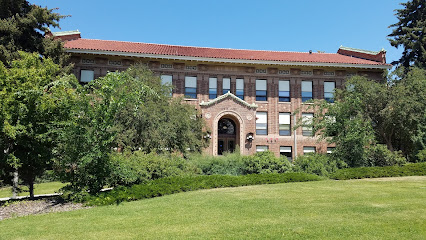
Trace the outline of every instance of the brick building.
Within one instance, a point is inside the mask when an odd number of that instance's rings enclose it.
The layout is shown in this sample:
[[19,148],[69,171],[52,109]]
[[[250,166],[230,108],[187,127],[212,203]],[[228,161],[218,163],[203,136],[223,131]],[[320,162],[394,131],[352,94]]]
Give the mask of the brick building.
[[300,118],[307,120],[313,116],[312,111],[307,109],[309,103],[303,103],[310,99],[325,99],[333,102],[333,89],[342,87],[346,77],[354,75],[364,75],[374,80],[382,79],[383,70],[391,68],[386,62],[384,50],[376,52],[344,47],[340,47],[337,53],[291,52],[226,49],[182,46],[86,39],[81,38],[78,31],[53,33],[53,36],[64,40],[66,49],[75,65],[73,72],[81,82],[88,82],[98,77],[106,75],[108,71],[124,70],[135,62],[142,62],[161,77],[162,81],[173,85],[173,96],[185,96],[185,101],[199,109],[209,128],[210,145],[204,152],[214,155],[221,154],[225,151],[233,151],[237,146],[244,155],[268,149],[277,155],[281,154],[293,159],[298,154],[310,152],[331,152],[333,148],[311,136],[309,128],[299,128],[295,131],[291,129]]

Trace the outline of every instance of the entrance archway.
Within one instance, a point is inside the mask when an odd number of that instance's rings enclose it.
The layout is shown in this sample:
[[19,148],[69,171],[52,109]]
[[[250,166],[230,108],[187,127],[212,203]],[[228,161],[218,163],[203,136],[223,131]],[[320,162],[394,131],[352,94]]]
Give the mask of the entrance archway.
[[233,119],[228,116],[226,116],[221,118],[218,122],[217,134],[218,138],[217,147],[218,145],[217,151],[217,155],[221,155],[225,152],[234,152],[239,139],[239,127],[240,126],[235,123],[239,121],[234,121]]

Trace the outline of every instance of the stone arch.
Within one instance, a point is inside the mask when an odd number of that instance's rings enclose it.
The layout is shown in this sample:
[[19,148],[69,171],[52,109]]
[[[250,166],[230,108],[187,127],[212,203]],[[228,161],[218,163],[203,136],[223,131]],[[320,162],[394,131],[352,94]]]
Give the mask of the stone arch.
[[214,118],[213,125],[212,144],[213,142],[213,155],[218,155],[218,123],[220,119],[225,118],[229,118],[234,121],[237,126],[237,132],[236,130],[237,140],[237,144],[239,145],[239,149],[242,154],[244,151],[245,138],[244,137],[244,122],[242,117],[235,111],[230,110],[226,110],[221,112]]

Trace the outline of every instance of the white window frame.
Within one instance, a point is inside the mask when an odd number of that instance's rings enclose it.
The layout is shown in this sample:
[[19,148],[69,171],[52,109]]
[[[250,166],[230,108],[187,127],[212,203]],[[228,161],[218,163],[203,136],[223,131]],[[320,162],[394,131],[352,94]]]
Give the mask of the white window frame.
[[223,94],[225,94],[231,91],[230,86],[231,79],[229,78],[223,78],[222,81],[222,90]]
[[313,117],[313,113],[302,113],[302,135],[305,136],[311,136],[313,135],[312,130],[313,130],[312,126],[308,126],[311,124],[312,124]]
[[244,79],[240,78],[239,78],[237,79],[236,80],[236,96],[243,100],[244,100]]
[[209,99],[213,99],[217,98],[217,78],[215,77],[210,77],[209,80]]
[[280,112],[279,115],[279,135],[282,136],[291,136],[291,113],[287,112]]
[[[185,76],[185,96],[186,98],[195,99],[197,98],[197,77],[195,76]],[[195,89],[195,92],[194,91]],[[195,94],[195,97],[194,95]]]
[[[290,146],[280,146],[280,155],[288,157],[287,158],[291,163],[292,161],[292,147]],[[291,155],[289,156],[286,155]]]
[[265,145],[256,145],[256,152],[262,152],[267,151],[269,150],[269,146]]
[[256,135],[268,135],[268,123],[267,118],[268,120],[268,116],[267,112],[256,112]]
[[304,156],[306,154],[312,153],[316,153],[316,147],[312,146],[304,146],[303,148],[303,152]]
[[268,100],[267,93],[267,80],[265,79],[257,79],[256,82],[256,101],[266,101]]
[[305,80],[301,82],[301,86],[302,102],[305,102],[310,100],[313,99],[313,81],[311,81]]
[[94,80],[94,70],[84,70],[84,69],[80,71],[80,82],[84,83],[88,83]]

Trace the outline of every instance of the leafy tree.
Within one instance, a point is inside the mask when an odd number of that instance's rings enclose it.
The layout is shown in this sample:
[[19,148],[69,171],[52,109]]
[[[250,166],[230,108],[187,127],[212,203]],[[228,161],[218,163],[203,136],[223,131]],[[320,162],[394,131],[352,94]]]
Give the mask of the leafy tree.
[[66,17],[54,12],[54,9],[43,8],[39,6],[31,4],[27,1],[23,0],[0,0],[0,60],[4,65],[8,66],[10,61],[19,57],[18,51],[37,52],[46,57],[50,57],[58,64],[64,66],[67,58],[63,49],[62,42],[49,37],[46,39],[44,33],[49,32],[49,27],[59,27],[59,19]]
[[391,45],[395,47],[403,46],[404,48],[403,54],[400,60],[394,62],[393,64],[400,64],[408,70],[408,67],[414,66],[426,69],[426,0],[413,0],[401,4],[405,8],[396,10],[396,15],[399,21],[389,27],[393,28],[392,34],[388,35]]
[[314,106],[319,109],[314,116],[313,129],[320,134],[321,138],[336,144],[334,156],[346,161],[348,165],[352,167],[369,165],[369,156],[380,153],[385,158],[389,159],[381,148],[376,147],[377,151],[372,148],[375,144],[385,144],[390,151],[402,151],[405,157],[415,162],[415,154],[424,148],[425,138],[424,125],[426,120],[425,116],[426,106],[426,71],[415,68],[402,75],[403,70],[399,70],[389,77],[388,81],[381,83],[369,80],[363,77],[356,76],[347,81],[345,89],[336,89],[335,96],[336,100],[334,104],[330,104],[323,101],[317,101]]
[[[43,173],[45,169],[51,166],[51,150],[55,143],[51,130],[55,128],[55,122],[66,120],[70,111],[69,104],[65,104],[74,91],[77,81],[74,76],[61,76],[61,67],[53,62],[51,58],[43,59],[36,53],[32,54],[19,51],[20,59],[12,61],[8,69],[0,61],[0,161],[3,171],[3,175],[10,176],[11,172],[18,173],[23,182],[29,186],[30,196],[34,197],[33,186],[35,178]],[[15,189],[16,185],[17,175],[15,175]]]
[[88,190],[92,193],[98,192],[106,185],[110,184],[108,180],[110,175],[118,175],[113,167],[118,165],[110,158],[114,149],[121,150],[125,149],[130,151],[141,150],[146,153],[155,152],[174,152],[185,153],[190,149],[194,151],[201,151],[204,143],[202,139],[202,119],[195,117],[197,113],[194,108],[175,99],[171,99],[170,92],[170,87],[162,86],[160,78],[153,75],[151,71],[140,66],[133,66],[126,71],[110,73],[85,85],[73,110],[73,118],[59,132],[60,143],[55,150],[56,156],[56,165],[63,180],[71,183],[68,188],[73,192],[84,192]]

